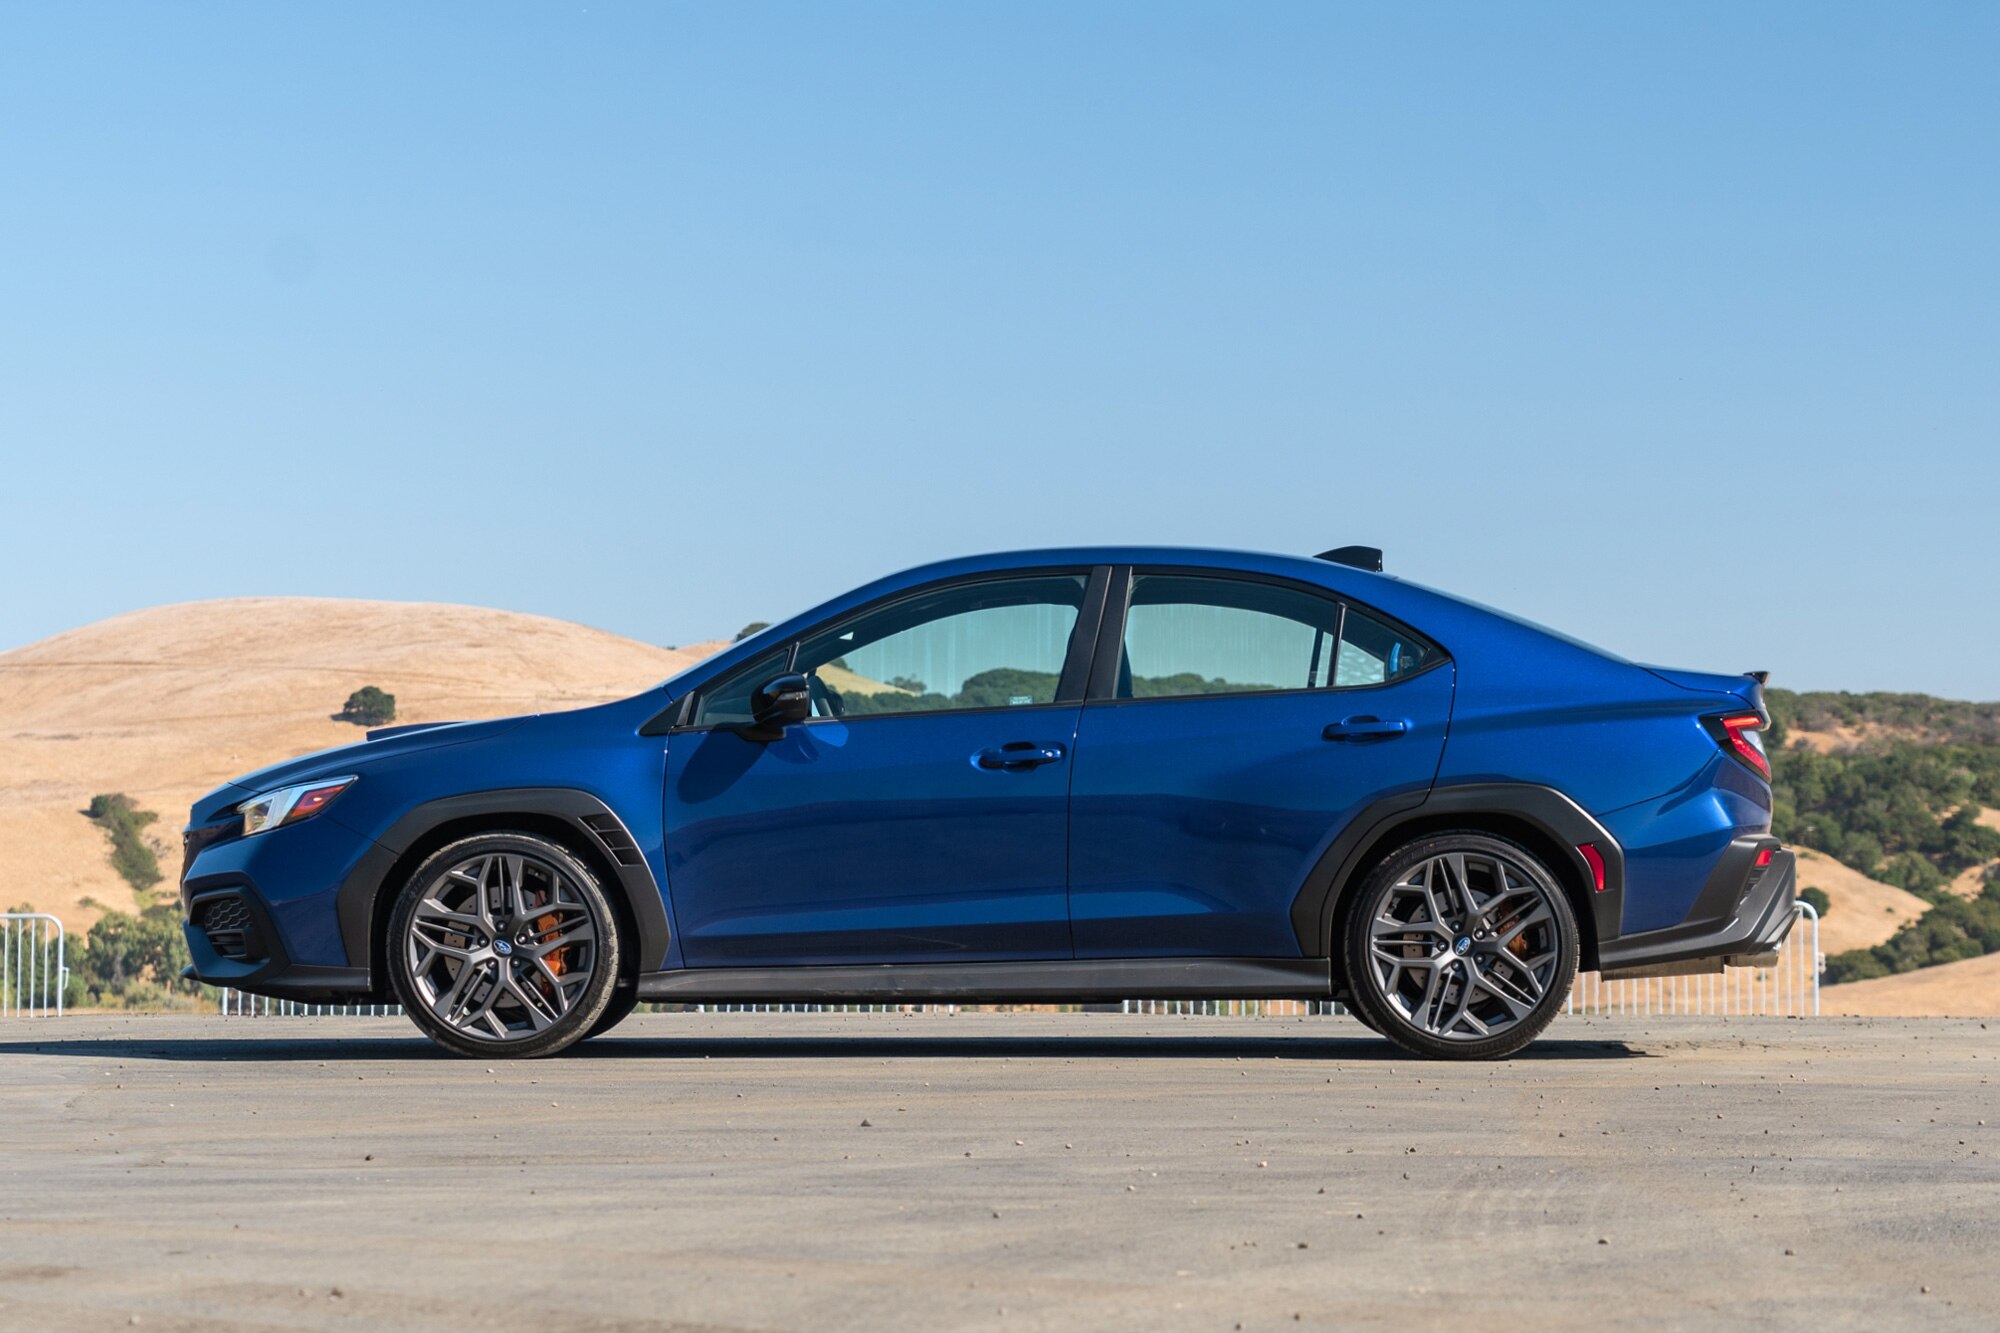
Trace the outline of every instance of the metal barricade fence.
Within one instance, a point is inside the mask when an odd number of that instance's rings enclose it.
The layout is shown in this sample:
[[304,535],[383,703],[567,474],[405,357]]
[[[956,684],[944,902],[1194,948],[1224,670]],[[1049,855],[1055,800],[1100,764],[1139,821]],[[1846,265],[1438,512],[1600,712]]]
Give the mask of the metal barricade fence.
[[244,1017],[383,1016],[402,1016],[403,1006],[392,1004],[346,1004],[314,1003],[252,995],[232,989],[219,990],[219,1011],[223,1016]]
[[[1818,914],[1808,903],[1796,904],[1798,919],[1775,964],[1767,968],[1730,968],[1722,972],[1693,976],[1607,982],[1597,973],[1578,975],[1565,1005],[1565,1014],[1652,1016],[1818,1016],[1820,1007]],[[1349,1010],[1335,1001],[1129,999],[1117,1006],[1119,1013],[1168,1016],[1269,1017],[1345,1016]],[[391,1004],[333,1005],[269,999],[226,989],[220,992],[220,1013],[231,1016],[401,1016],[402,1006]],[[984,1007],[949,1004],[894,1004],[743,1003],[642,1006],[705,1013],[951,1013]]]
[[1565,1007],[1565,1013],[1637,1016],[1765,1016],[1810,1017],[1820,1014],[1820,976],[1824,963],[1819,951],[1819,917],[1812,905],[1801,901],[1795,905],[1796,920],[1774,964],[1764,968],[1729,968],[1719,972],[1689,976],[1608,981],[1595,973],[1578,976]]
[[0,1014],[61,1016],[69,970],[66,965],[66,937],[60,919],[45,913],[0,913]]

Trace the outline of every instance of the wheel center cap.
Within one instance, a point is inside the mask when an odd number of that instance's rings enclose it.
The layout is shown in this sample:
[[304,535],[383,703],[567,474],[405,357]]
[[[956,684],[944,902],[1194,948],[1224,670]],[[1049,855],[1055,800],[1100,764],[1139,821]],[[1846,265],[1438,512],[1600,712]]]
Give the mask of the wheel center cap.
[[1453,951],[1455,955],[1462,956],[1466,955],[1472,948],[1472,939],[1468,936],[1461,936],[1453,943]]
[[503,938],[493,940],[493,949],[496,954],[503,957],[511,955],[513,948],[512,943]]

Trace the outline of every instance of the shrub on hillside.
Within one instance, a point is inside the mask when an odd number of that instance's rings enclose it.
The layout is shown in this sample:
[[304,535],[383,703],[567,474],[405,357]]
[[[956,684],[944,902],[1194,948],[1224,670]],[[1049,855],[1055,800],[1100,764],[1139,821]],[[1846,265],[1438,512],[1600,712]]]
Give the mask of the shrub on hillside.
[[1806,887],[1799,892],[1799,898],[1812,907],[1819,918],[1824,919],[1830,913],[1831,907],[1829,896],[1822,889],[1815,887]]
[[1826,980],[1831,983],[1861,980],[2000,952],[2000,884],[1988,884],[1977,898],[1967,900],[1946,896],[1916,921],[1905,926],[1882,945],[1833,955],[1826,963]]
[[769,627],[769,622],[754,621],[743,627],[735,636],[735,641],[739,642],[752,636]]
[[152,903],[136,915],[109,911],[81,938],[71,934],[67,950],[70,973],[65,994],[65,1005],[137,1009],[187,1006],[203,993],[202,984],[181,978],[180,969],[190,961],[180,923],[177,902]]
[[137,893],[144,894],[162,879],[156,854],[144,840],[143,830],[158,819],[155,813],[138,808],[128,795],[121,793],[107,793],[93,796],[86,813],[106,831],[112,846],[110,861],[113,867]]
[[394,695],[386,692],[373,685],[367,685],[350,694],[337,718],[365,726],[377,726],[392,722],[395,717],[396,701]]

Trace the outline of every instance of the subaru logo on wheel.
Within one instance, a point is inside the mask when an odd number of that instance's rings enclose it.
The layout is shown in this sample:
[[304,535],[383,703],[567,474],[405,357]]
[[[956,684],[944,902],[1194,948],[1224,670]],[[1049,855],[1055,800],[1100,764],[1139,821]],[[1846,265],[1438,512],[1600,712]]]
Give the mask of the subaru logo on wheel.
[[495,939],[493,946],[494,952],[498,955],[504,957],[511,955],[513,947],[510,941],[503,939]]
[[1470,936],[1462,936],[1454,941],[1453,950],[1456,955],[1462,956],[1468,953],[1473,945]]

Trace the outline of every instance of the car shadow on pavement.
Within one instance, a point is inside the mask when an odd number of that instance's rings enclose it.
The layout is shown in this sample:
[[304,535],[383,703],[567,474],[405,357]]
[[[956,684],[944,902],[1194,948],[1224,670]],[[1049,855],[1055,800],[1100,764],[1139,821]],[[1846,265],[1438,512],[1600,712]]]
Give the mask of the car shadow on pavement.
[[[979,1059],[1052,1058],[1221,1060],[1268,1059],[1303,1061],[1391,1061],[1416,1059],[1383,1039],[1358,1033],[1335,1036],[1139,1035],[779,1036],[606,1036],[570,1049],[557,1060]],[[200,1038],[64,1038],[0,1042],[0,1060],[13,1055],[233,1064],[432,1060],[461,1062],[414,1032],[406,1038],[343,1038],[336,1035]],[[1511,1059],[1518,1062],[1658,1058],[1655,1053],[1618,1040],[1543,1038]]]

